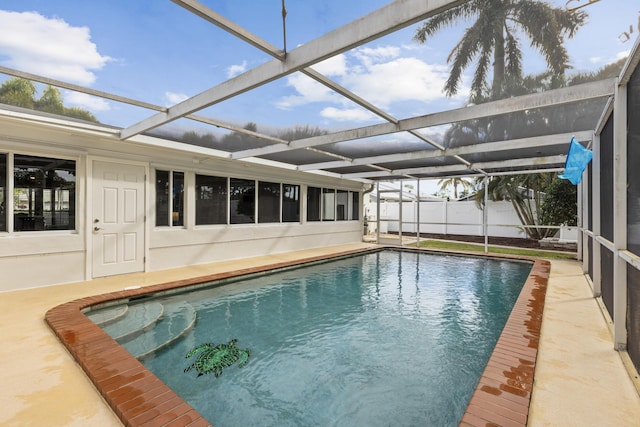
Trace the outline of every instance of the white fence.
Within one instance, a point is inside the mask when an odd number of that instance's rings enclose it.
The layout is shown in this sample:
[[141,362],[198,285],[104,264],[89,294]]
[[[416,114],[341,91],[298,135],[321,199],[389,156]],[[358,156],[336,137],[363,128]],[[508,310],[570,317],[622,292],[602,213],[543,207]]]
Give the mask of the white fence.
[[[453,234],[483,236],[483,211],[476,206],[475,201],[436,201],[420,202],[413,201],[402,203],[402,233],[417,233],[417,219],[419,213],[420,233]],[[497,202],[489,201],[488,206],[488,236],[523,238],[527,237],[515,212],[510,202]],[[395,233],[399,232],[400,206],[399,202],[380,202],[380,233]],[[377,209],[375,203],[365,203],[365,212],[368,222],[368,233],[376,233],[376,217]]]

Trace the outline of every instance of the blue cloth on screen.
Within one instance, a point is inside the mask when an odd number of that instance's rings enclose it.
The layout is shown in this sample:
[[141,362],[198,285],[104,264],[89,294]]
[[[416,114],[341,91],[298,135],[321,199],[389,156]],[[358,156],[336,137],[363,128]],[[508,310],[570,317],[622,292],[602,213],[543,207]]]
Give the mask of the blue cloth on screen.
[[577,141],[572,137],[569,151],[567,157],[563,174],[558,175],[559,178],[568,179],[574,186],[581,182],[583,172],[593,157],[593,152],[585,148]]

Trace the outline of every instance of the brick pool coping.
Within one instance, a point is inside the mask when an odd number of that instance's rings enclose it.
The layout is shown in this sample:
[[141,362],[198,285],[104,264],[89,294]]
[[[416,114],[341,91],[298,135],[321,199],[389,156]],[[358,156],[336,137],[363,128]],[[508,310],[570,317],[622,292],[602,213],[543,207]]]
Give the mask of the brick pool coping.
[[[105,332],[83,314],[82,310],[94,305],[196,285],[200,283],[225,279],[339,257],[378,251],[386,247],[360,249],[243,269],[77,299],[52,308],[45,315],[46,322],[83,370],[123,424],[127,426],[186,426],[195,427],[212,425]],[[533,266],[468,405],[459,426],[526,426],[532,387],[546,291],[550,268],[550,261],[519,257],[483,255],[492,257],[533,261]],[[452,252],[404,248],[402,250],[445,253]],[[476,253],[456,253],[464,255],[480,256]]]

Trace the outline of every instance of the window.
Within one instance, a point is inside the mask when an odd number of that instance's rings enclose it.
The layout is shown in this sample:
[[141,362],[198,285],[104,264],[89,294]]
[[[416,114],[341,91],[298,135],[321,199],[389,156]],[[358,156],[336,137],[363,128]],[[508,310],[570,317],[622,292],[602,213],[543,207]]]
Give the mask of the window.
[[352,192],[352,208],[351,219],[354,220],[359,220],[359,212],[360,210],[359,205],[359,201],[360,193],[358,192]]
[[251,180],[232,178],[230,180],[230,223],[232,224],[255,223],[255,181]]
[[196,207],[196,225],[213,224],[227,224],[227,177],[220,177],[201,175],[196,175],[196,195],[195,199]]
[[[75,230],[75,177],[76,169],[75,161],[24,155],[14,155],[14,187],[13,191],[14,213],[14,231],[61,230]],[[2,212],[5,205],[4,194],[6,186],[6,155],[3,155],[4,159],[2,178],[0,184],[2,191]],[[3,214],[2,226],[6,229],[6,215]]]
[[0,231],[7,231],[6,198],[7,188],[6,190],[7,170],[7,154],[0,154]]
[[156,170],[156,226],[183,226],[184,224],[184,172],[168,171]]
[[335,220],[336,196],[335,190],[331,189],[324,188],[322,191],[322,221],[331,221]]
[[315,187],[308,187],[307,192],[307,221],[320,221],[321,203],[321,199],[322,189]]
[[282,222],[300,222],[300,185],[283,184],[282,207]]
[[258,184],[258,223],[269,223],[280,222],[280,183],[260,182]]
[[336,220],[347,220],[348,218],[349,192],[342,190],[338,190],[336,196]]

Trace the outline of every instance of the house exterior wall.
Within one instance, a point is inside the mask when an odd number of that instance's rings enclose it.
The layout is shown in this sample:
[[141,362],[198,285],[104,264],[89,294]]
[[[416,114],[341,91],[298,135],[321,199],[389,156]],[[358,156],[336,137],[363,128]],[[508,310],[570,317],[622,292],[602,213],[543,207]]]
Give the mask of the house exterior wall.
[[[4,232],[0,231],[0,270],[3,274],[0,283],[0,292],[87,280],[92,278],[92,204],[91,165],[95,161],[141,165],[147,171],[145,180],[145,252],[144,271],[152,271],[204,263],[362,241],[362,212],[357,220],[306,222],[306,189],[310,186],[355,192],[362,192],[362,183],[246,162],[231,161],[216,156],[217,152],[206,148],[185,146],[169,141],[141,136],[125,142],[117,140],[113,130],[97,126],[71,123],[55,118],[36,117],[26,113],[0,111],[0,153],[5,153],[8,159],[17,154],[66,159],[76,161],[76,210],[75,229],[69,230],[16,231],[10,227]],[[195,224],[194,186],[196,174],[203,174],[299,185],[301,190],[300,222],[211,225],[199,226]],[[155,227],[155,171],[168,169],[185,172],[185,222],[183,227]],[[7,182],[11,180],[13,171],[10,163],[7,167]],[[12,216],[10,210],[7,217],[10,224]]]

